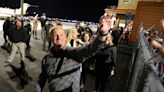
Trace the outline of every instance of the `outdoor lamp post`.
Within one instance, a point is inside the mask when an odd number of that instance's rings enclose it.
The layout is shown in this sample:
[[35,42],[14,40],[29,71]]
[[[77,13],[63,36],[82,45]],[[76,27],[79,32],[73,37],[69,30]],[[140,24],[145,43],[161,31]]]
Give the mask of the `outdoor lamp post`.
[[21,6],[20,4],[21,8],[21,14],[23,17],[23,11],[24,9],[23,8],[24,0],[21,0]]

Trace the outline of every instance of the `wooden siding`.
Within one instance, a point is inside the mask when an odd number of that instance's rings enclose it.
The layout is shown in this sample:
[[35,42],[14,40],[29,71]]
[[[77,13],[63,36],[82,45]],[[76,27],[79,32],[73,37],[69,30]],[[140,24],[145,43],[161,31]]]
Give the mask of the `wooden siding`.
[[145,28],[147,28],[153,25],[155,25],[155,29],[157,30],[161,30],[161,23],[160,21],[163,17],[164,19],[164,2],[149,2],[139,1],[138,4],[135,15],[133,25],[132,31],[130,35],[130,40],[134,42],[136,39],[137,32],[138,26],[141,22],[142,22]]

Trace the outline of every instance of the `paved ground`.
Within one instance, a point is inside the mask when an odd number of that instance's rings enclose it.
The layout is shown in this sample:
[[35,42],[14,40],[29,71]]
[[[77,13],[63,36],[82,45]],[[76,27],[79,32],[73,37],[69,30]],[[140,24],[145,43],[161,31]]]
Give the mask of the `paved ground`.
[[[41,40],[37,40],[31,39],[31,44],[32,48],[31,50],[33,54],[34,54],[37,59],[35,62],[31,62],[30,60],[26,58],[25,67],[29,75],[30,77],[31,75],[32,81],[31,80],[29,84],[25,85],[25,86],[23,89],[20,84],[21,83],[20,78],[16,76],[16,74],[13,69],[13,68],[9,67],[11,66],[5,66],[8,65],[4,62],[9,55],[7,51],[1,48],[0,49],[0,68],[1,66],[0,71],[0,89],[4,89],[3,90],[2,92],[33,92],[34,90],[34,86],[35,88],[36,81],[41,70],[40,71],[41,61],[43,57],[46,53],[45,51],[42,51],[42,42]],[[20,55],[18,54],[17,53],[16,57],[13,62],[12,62],[15,68],[19,68],[16,70],[19,70],[20,66]],[[2,34],[2,30],[0,33],[0,46],[2,46],[4,41],[3,42]]]
[[[8,65],[4,62],[9,55],[6,51],[1,48],[0,49],[0,88],[1,92],[34,92],[34,90],[38,76],[41,71],[40,69],[41,67],[41,61],[43,57],[46,53],[45,51],[42,51],[42,41],[40,40],[34,40],[33,38],[31,39],[32,53],[36,56],[37,60],[35,62],[31,62],[30,60],[26,58],[25,67],[30,77],[29,79],[32,79],[28,84],[23,87],[22,86],[21,87],[22,83],[20,79],[22,78],[21,76],[17,76],[15,71],[17,71],[17,73],[21,73],[19,72],[20,64],[20,57],[18,53],[17,55],[13,62],[14,67],[9,66],[5,66]],[[131,53],[132,49],[124,46],[119,46],[117,58],[116,69],[116,74],[110,78],[111,80],[112,81],[108,82],[106,92],[124,92],[126,84],[126,79],[127,81],[129,62],[131,57]],[[87,76],[87,82],[85,86],[85,88],[87,91],[88,92],[94,92],[94,84],[95,78],[92,74],[88,73]],[[2,46],[4,41],[3,40],[2,35],[2,31],[0,31],[0,46]],[[44,92],[47,92],[47,85],[44,90]]]

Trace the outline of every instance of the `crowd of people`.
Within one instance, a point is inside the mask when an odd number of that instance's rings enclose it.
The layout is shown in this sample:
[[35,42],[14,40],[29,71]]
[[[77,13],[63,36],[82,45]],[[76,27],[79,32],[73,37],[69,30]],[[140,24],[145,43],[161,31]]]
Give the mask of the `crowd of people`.
[[[164,33],[163,35],[164,23],[164,19],[162,19],[161,22],[162,26],[162,30],[159,31],[155,30],[155,26],[151,26],[151,27],[146,29],[145,27],[145,30],[142,26],[141,31],[142,32],[143,32],[145,37],[149,43],[153,48],[153,54],[158,55],[164,56],[163,52],[164,50],[163,51],[163,46],[164,40],[163,39],[164,35],[163,37]],[[159,74],[159,76],[164,86],[164,64],[162,60],[160,63],[155,63],[156,69],[158,70]]]
[[[113,36],[112,32],[107,32],[111,29],[110,26],[110,17],[104,14],[100,19],[98,32],[95,37],[89,27],[80,27],[78,24],[66,32],[63,28],[61,23],[58,19],[54,21],[46,19],[45,15],[42,15],[38,20],[34,17],[28,20],[23,20],[19,18],[12,16],[7,18],[3,25],[4,39],[4,43],[3,48],[7,49],[10,54],[5,62],[11,66],[17,53],[20,53],[21,59],[21,63],[25,63],[25,57],[28,56],[34,61],[37,59],[31,53],[31,48],[30,42],[31,38],[38,40],[39,38],[37,30],[39,20],[41,24],[41,37],[40,37],[43,42],[43,48],[42,50],[48,53],[43,59],[42,64],[42,71],[37,82],[36,88],[35,92],[41,92],[45,84],[46,80],[48,80],[49,86],[49,92],[79,92],[81,87],[85,86],[86,74],[85,68],[88,58],[95,57],[99,57],[106,56],[101,60],[100,58],[95,58],[100,64],[102,60],[102,62],[101,66],[97,66],[96,73],[101,73],[97,70],[105,65],[106,65],[106,71],[103,73],[104,77],[96,76],[97,78],[95,86],[95,92],[99,91],[98,85],[100,84],[100,92],[104,92],[106,82],[107,78],[110,74],[109,72],[113,69],[116,58],[116,48],[113,42]],[[106,49],[107,51],[103,53]],[[107,69],[110,68],[110,71]],[[48,43],[48,47],[47,44],[45,44]]]
[[[22,63],[26,62],[25,57],[29,57],[31,61],[35,61],[36,57],[31,54],[31,50],[30,41],[32,37],[35,40],[43,40],[43,46],[42,50],[47,52],[47,54],[40,63],[42,64],[42,71],[38,79],[35,92],[42,92],[45,84],[46,80],[48,80],[49,88],[49,92],[78,92],[85,86],[86,76],[86,67],[91,61],[95,61],[95,74],[96,78],[95,85],[95,92],[104,92],[106,83],[109,76],[114,74],[114,68],[116,60],[117,46],[121,41],[123,39],[125,39],[125,44],[129,43],[128,42],[128,35],[131,29],[130,23],[124,28],[120,27],[112,28],[111,25],[113,15],[109,13],[110,14],[105,14],[101,16],[99,21],[97,33],[93,34],[91,29],[88,26],[84,27],[80,27],[78,24],[70,29],[66,32],[63,28],[62,22],[58,19],[54,21],[47,19],[45,15],[41,15],[41,17],[37,18],[35,17],[39,15],[37,15],[28,20],[23,20],[19,18],[13,17],[7,18],[3,25],[4,39],[4,43],[3,48],[7,49],[10,54],[8,58],[4,61],[8,64],[12,64],[12,62],[17,53],[20,52],[21,58]],[[41,37],[39,37],[37,27],[38,29],[38,22],[42,23],[41,24]],[[48,47],[47,45],[48,42]]]
[[[39,77],[38,83],[36,88],[36,92],[41,92],[41,91],[43,88],[46,81],[47,79],[49,83],[49,91],[52,92],[79,92],[80,90],[81,67],[82,66],[83,66],[82,62],[85,62],[85,59],[91,56],[105,46],[105,41],[108,45],[110,42],[106,39],[112,39],[110,35],[109,38],[108,37],[108,32],[110,28],[110,26],[107,20],[109,20],[108,16],[104,16],[100,18],[100,25],[103,25],[101,26],[98,35],[92,42],[89,42],[90,38],[86,38],[90,36],[86,36],[84,35],[88,33],[86,32],[82,33],[84,36],[84,40],[85,38],[87,43],[84,42],[78,38],[78,30],[75,28],[73,28],[69,30],[67,36],[68,34],[69,39],[67,39],[65,32],[61,25],[56,27],[52,29],[50,35],[52,43],[53,41],[53,46],[51,49],[50,54],[46,55],[42,63],[42,71]],[[115,61],[112,60],[114,59],[110,60],[106,63],[109,66],[107,67],[108,69],[110,65],[109,64]],[[112,52],[111,55],[108,55],[107,53],[107,57],[110,58],[114,55],[113,54]],[[82,69],[83,73],[81,74],[85,74],[83,70]],[[100,90],[96,88],[96,91]],[[84,76],[82,79],[84,80]],[[64,43],[67,42],[67,44]],[[82,81],[83,83],[85,82],[83,81]]]

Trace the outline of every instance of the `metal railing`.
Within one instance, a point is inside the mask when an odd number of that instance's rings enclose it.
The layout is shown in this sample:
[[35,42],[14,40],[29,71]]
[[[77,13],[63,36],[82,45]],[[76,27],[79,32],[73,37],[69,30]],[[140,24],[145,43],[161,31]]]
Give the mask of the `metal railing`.
[[154,49],[150,46],[150,44],[146,38],[145,39],[144,33],[140,32],[140,29],[138,32],[137,40],[136,42],[132,59],[132,67],[130,71],[132,71],[129,73],[131,73],[129,78],[128,85],[126,89],[126,92],[164,92],[164,86],[162,84],[157,67],[154,65],[162,62],[160,61],[164,61],[160,54],[154,53]]

